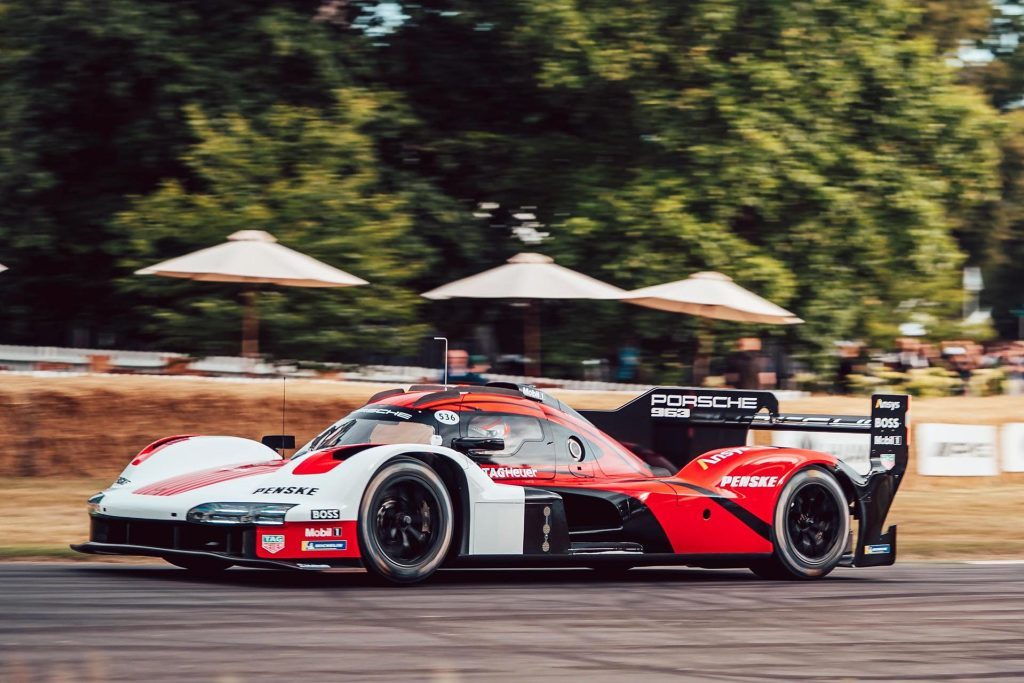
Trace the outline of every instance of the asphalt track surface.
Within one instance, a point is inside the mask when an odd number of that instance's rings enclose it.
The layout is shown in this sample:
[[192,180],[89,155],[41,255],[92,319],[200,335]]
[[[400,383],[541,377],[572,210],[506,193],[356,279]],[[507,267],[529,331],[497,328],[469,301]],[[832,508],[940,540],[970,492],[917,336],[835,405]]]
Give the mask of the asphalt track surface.
[[1024,565],[902,564],[887,569],[839,570],[823,582],[779,583],[762,581],[745,572],[639,568],[618,579],[600,579],[587,570],[443,571],[427,584],[408,588],[375,587],[360,573],[306,574],[234,569],[214,579],[200,579],[168,566],[88,563],[0,563],[0,681],[296,681],[519,680],[547,678],[603,680],[1024,680]]

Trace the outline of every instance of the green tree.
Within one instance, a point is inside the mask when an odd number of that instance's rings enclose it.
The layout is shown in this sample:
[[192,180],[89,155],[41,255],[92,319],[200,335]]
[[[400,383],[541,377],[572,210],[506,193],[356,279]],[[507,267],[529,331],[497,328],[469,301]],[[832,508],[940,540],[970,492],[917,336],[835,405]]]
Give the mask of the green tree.
[[[565,263],[628,287],[680,278],[696,270],[718,269],[790,307],[809,323],[787,333],[807,349],[825,348],[831,339],[866,334],[881,341],[895,335],[897,305],[910,300],[942,315],[954,316],[961,253],[954,235],[971,228],[973,217],[997,198],[998,119],[977,94],[954,83],[954,72],[936,57],[932,41],[910,35],[920,18],[916,8],[900,2],[581,2],[563,0],[545,3],[502,3],[499,8],[460,1],[409,12],[411,17],[382,53],[390,83],[404,92],[435,140],[427,172],[454,195],[509,206],[533,206],[554,237],[547,249]],[[624,327],[672,345],[665,332],[676,324],[631,312],[607,327],[598,315],[574,326],[573,333],[606,348],[621,341]],[[494,262],[511,250],[507,240],[492,249]]]
[[[351,88],[336,92],[337,104],[328,112],[278,105],[255,119],[234,115],[211,119],[194,106],[188,113],[198,143],[183,157],[197,188],[187,188],[177,180],[166,181],[157,191],[134,202],[117,223],[129,237],[123,265],[133,269],[166,257],[218,243],[235,230],[260,229],[273,233],[283,243],[372,282],[370,286],[341,290],[272,289],[261,297],[261,318],[266,331],[263,347],[275,354],[306,359],[369,360],[376,354],[397,354],[414,349],[427,330],[417,324],[416,309],[422,300],[404,285],[434,263],[424,242],[413,232],[417,206],[430,199],[429,189],[420,181],[382,174],[374,139],[366,132],[394,109],[381,95]],[[143,331],[151,337],[186,348],[237,352],[237,334],[225,335],[224,321],[238,325],[237,303],[224,298],[224,287],[137,277],[122,279],[121,285],[139,300],[150,303]],[[209,319],[218,321],[209,327],[196,324]]]

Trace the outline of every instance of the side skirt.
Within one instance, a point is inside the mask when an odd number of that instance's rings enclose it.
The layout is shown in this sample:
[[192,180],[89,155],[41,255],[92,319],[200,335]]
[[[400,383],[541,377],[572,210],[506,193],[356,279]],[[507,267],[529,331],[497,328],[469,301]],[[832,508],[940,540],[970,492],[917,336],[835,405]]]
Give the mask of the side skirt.
[[488,567],[521,568],[562,567],[592,567],[600,565],[657,566],[686,566],[702,568],[746,568],[755,563],[770,558],[772,554],[721,554],[687,555],[667,553],[644,554],[624,553],[594,553],[579,555],[532,555],[524,556],[502,555],[481,555],[460,557],[445,566],[451,568]]
[[293,560],[277,560],[246,558],[210,552],[178,550],[145,546],[88,542],[69,546],[72,550],[87,554],[135,556],[194,558],[207,558],[227,561],[234,565],[247,567],[317,571],[343,567],[362,567],[359,559],[335,559],[318,562],[308,562]]

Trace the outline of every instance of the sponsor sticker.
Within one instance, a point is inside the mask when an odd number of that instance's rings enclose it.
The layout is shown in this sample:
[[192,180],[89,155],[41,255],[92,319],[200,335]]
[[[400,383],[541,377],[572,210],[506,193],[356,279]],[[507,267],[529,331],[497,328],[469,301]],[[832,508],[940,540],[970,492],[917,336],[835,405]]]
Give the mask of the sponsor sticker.
[[743,397],[727,395],[692,395],[670,394],[651,394],[651,417],[682,418],[689,418],[693,408],[704,409],[721,409],[758,410],[758,401],[756,397]]
[[252,494],[271,495],[279,494],[296,495],[313,495],[320,491],[318,487],[285,486],[287,487],[264,487],[255,489]]
[[868,545],[864,546],[864,554],[867,555],[891,554],[891,546],[888,544],[877,544],[875,545]]
[[543,401],[543,393],[540,391],[534,388],[526,386],[522,386],[520,389],[522,394],[526,397],[534,400]]
[[339,509],[315,509],[311,511],[311,520],[338,520],[341,518]]
[[342,537],[342,529],[337,527],[314,527],[316,528],[306,527],[303,534],[308,538],[319,538]]
[[383,415],[389,415],[405,420],[412,418],[412,414],[410,413],[379,407],[373,408],[362,408],[356,411],[359,413],[369,413]]
[[131,480],[125,477],[121,476],[117,478],[113,486],[122,486],[130,484]]
[[347,549],[347,540],[327,541],[304,541],[301,542],[301,551],[343,551]]
[[700,466],[702,470],[707,470],[710,466],[721,462],[734,455],[744,452],[747,448],[743,447],[734,449],[726,450],[704,458],[698,458],[697,462]]
[[876,409],[893,410],[898,410],[901,406],[900,401],[891,401],[885,400],[878,398],[880,399],[876,399],[875,407]]
[[756,475],[750,476],[746,475],[740,476],[733,476],[727,475],[722,478],[719,486],[723,488],[772,488],[777,487],[780,479],[778,476],[760,476]]
[[274,555],[284,549],[285,545],[285,539],[284,535],[272,534],[261,534],[261,547],[268,552]]
[[901,426],[901,422],[899,418],[877,417],[874,420],[874,429],[899,429]]
[[876,445],[889,446],[899,446],[903,445],[903,437],[894,435],[892,436],[887,436],[875,435],[872,442]]
[[455,425],[459,423],[460,419],[458,413],[448,410],[439,410],[434,413],[434,418],[440,423],[447,425]]
[[885,453],[880,455],[880,461],[882,466],[887,470],[891,470],[895,465],[896,459],[896,455],[893,453]]
[[493,479],[525,479],[536,478],[537,472],[536,468],[524,467],[511,467],[504,466],[500,467],[487,467],[481,468]]

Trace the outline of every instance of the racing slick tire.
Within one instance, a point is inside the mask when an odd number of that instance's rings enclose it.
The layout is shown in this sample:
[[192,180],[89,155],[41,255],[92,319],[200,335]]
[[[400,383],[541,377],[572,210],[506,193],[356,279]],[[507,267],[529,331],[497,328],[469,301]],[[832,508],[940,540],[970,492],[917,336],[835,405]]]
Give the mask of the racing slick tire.
[[849,503],[835,476],[820,467],[809,467],[796,473],[783,488],[777,501],[773,520],[772,539],[775,550],[770,559],[749,567],[759,577],[771,579],[806,580],[824,577],[837,566],[845,551],[850,531],[850,518]]
[[366,488],[359,508],[358,539],[364,565],[371,576],[389,583],[410,584],[423,581],[436,571],[447,555],[453,539],[453,511],[451,499],[440,477],[432,468],[420,461],[409,458],[400,458],[388,462],[373,476]]
[[173,565],[196,574],[206,575],[215,574],[225,570],[234,565],[229,561],[206,557],[163,557],[164,560]]

